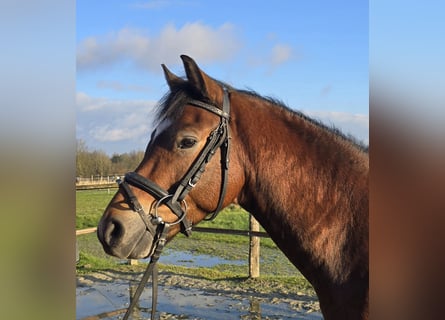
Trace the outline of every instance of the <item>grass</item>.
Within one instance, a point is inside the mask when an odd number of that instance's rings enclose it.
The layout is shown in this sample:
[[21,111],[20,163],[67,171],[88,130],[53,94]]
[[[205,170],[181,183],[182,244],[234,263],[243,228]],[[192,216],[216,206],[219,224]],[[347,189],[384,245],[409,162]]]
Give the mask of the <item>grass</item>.
[[[76,228],[79,229],[91,227],[96,227],[107,205],[116,191],[116,189],[105,189],[101,190],[80,190],[76,192]],[[214,221],[203,221],[198,225],[201,227],[208,227],[230,229],[245,230],[249,230],[249,214],[244,210],[238,206],[234,205],[230,205],[220,213]],[[229,243],[248,244],[248,237],[235,236],[216,234],[195,232],[191,239],[198,241],[205,241],[209,240],[218,241]],[[271,239],[262,239],[262,244],[269,247],[276,247]],[[209,253],[207,249],[203,248],[201,252],[205,254]],[[178,243],[178,248],[182,246]]]
[[283,289],[287,289],[294,292],[299,291],[305,291],[303,292],[314,294],[312,286],[308,283],[306,279],[301,276],[288,276],[266,275],[262,275],[261,278],[253,279],[249,278],[244,274],[239,272],[239,270],[227,269],[222,270],[218,268],[204,268],[206,267],[193,268],[171,265],[167,265],[159,264],[160,271],[164,273],[180,274],[204,279],[214,281],[229,281],[236,282],[238,286],[245,287],[258,292],[266,292],[278,286]]
[[[166,247],[171,250],[186,252],[193,254],[203,254],[220,257],[229,260],[241,260],[247,262],[241,265],[221,264],[211,268],[190,268],[168,265],[160,265],[162,270],[206,277],[213,280],[223,278],[248,277],[248,260],[249,238],[244,236],[227,235],[195,232],[188,238],[181,234],[177,235]],[[95,233],[77,236],[77,244],[80,250],[80,259],[77,265],[77,274],[83,274],[103,270],[130,271],[138,271],[142,272],[145,267],[142,263],[138,266],[131,266],[124,263],[127,261],[111,257],[104,253]],[[76,225],[77,229],[97,226],[99,220],[104,210],[116,191],[112,190],[85,190],[76,192]],[[261,237],[261,278],[281,279],[282,282],[296,281],[303,278],[276,246],[271,239]],[[235,205],[231,205],[220,213],[213,222],[201,222],[198,226],[207,227],[248,230],[249,224],[249,216],[247,212]]]
[[[116,189],[104,189],[100,190],[78,190],[76,193],[76,228],[78,229],[98,226],[97,225],[99,220],[108,204],[116,191]],[[248,213],[238,206],[230,205],[229,207],[222,211],[214,221],[204,221],[200,223],[200,226],[247,230],[249,226]]]
[[100,190],[80,190],[76,191],[76,229],[81,229],[91,227],[96,227],[107,205],[110,201],[117,189],[102,189]]
[[[247,266],[221,265],[212,268],[204,267],[188,267],[158,263],[159,270],[161,274],[166,274],[179,275],[192,278],[224,283],[223,287],[230,288],[236,287],[239,289],[253,291],[257,293],[268,293],[272,292],[278,288],[280,292],[303,292],[310,295],[315,295],[313,288],[303,276],[299,274],[290,275],[262,274],[260,278],[253,279],[248,277]],[[119,264],[114,264],[102,259],[93,256],[89,254],[81,253],[81,260],[85,263],[77,268],[78,275],[89,274],[93,272],[110,271],[121,273],[141,274],[146,270],[147,264],[141,263],[137,265]]]

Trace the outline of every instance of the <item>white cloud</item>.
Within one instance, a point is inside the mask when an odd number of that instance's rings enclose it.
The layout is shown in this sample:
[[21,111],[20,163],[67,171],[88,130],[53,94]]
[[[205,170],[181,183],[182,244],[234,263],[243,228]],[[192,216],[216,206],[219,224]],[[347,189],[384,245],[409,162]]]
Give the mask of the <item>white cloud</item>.
[[152,92],[151,87],[146,85],[130,84],[123,83],[119,81],[111,80],[99,80],[96,84],[97,88],[104,89],[106,89],[118,92],[128,91],[141,92]]
[[124,60],[130,60],[137,66],[150,71],[159,72],[161,63],[172,64],[179,64],[178,55],[187,54],[202,62],[207,62],[226,59],[232,56],[240,46],[240,42],[237,37],[233,25],[226,23],[217,28],[212,27],[199,22],[186,24],[178,29],[172,23],[166,26],[157,37],[150,36],[146,31],[138,29],[124,28],[116,32],[100,37],[89,37],[79,43],[77,53],[77,66],[79,70],[109,66]]
[[80,92],[76,96],[77,106],[77,136],[87,141],[98,142],[111,142],[127,140],[141,141],[147,139],[151,130],[153,121],[155,102],[139,100],[116,100],[104,98],[91,97],[84,93]]
[[367,144],[369,143],[369,115],[365,114],[356,114],[343,112],[329,111],[304,111],[305,114],[315,119],[319,120],[327,125],[333,125],[344,133],[349,134],[362,141]]
[[292,55],[292,49],[289,45],[281,44],[276,44],[272,49],[270,61],[273,66],[276,66],[284,63],[291,59]]
[[95,127],[90,130],[90,133],[93,138],[98,141],[104,142],[111,141],[109,142],[120,141],[125,140],[136,139],[142,135],[146,135],[148,131],[148,125],[141,125],[129,127],[124,127],[118,128],[112,127],[108,125],[101,126]]
[[269,43],[271,42],[275,42],[275,36],[269,34],[266,42],[267,48],[262,45],[256,50],[251,50],[246,63],[253,68],[266,67],[266,74],[268,75],[274,72],[277,68],[286,63],[292,60],[298,60],[301,58],[301,54],[295,50],[291,45],[283,43]]

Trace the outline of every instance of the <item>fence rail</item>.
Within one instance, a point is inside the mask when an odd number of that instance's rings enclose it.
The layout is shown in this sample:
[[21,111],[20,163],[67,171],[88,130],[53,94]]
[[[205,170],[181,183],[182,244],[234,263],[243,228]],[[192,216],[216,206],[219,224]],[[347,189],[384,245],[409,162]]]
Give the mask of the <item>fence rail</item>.
[[[249,277],[254,278],[259,277],[260,261],[260,243],[259,238],[264,237],[269,237],[269,235],[265,232],[256,231],[259,226],[251,214],[250,230],[241,230],[220,228],[198,227],[194,227],[192,230],[196,232],[200,232],[220,234],[225,234],[245,236],[249,236],[250,240],[249,247]],[[97,227],[92,227],[88,228],[76,230],[76,236],[97,232]],[[137,260],[129,259],[129,264],[137,264]]]
[[[209,233],[224,234],[237,235],[246,236],[265,237],[269,237],[269,235],[265,232],[254,231],[246,230],[226,229],[222,228],[218,228],[198,227],[193,227],[192,231],[199,232]],[[80,229],[76,230],[76,236],[96,232],[97,228],[98,227],[92,227],[90,228]]]
[[105,176],[97,175],[93,175],[89,177],[76,177],[76,186],[83,185],[89,185],[93,184],[95,185],[108,184],[115,183],[116,180],[124,176],[123,174],[116,174],[112,175]]
[[80,235],[87,234],[91,233],[96,232],[97,228],[98,227],[93,227],[89,228],[81,229],[76,230],[76,236]]
[[244,236],[265,237],[269,237],[269,235],[265,232],[254,231],[248,230],[242,230],[228,229],[218,228],[198,227],[193,227],[192,231],[201,232],[213,233],[220,234],[224,234],[239,235]]

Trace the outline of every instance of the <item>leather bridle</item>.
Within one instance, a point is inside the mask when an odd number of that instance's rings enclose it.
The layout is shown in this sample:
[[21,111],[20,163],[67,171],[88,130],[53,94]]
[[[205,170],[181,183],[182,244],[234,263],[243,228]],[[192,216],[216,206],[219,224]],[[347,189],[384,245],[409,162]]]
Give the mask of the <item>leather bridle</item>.
[[[157,269],[155,265],[166,242],[169,228],[174,225],[181,223],[181,231],[187,236],[191,236],[192,223],[186,218],[187,212],[187,205],[184,197],[195,187],[209,162],[219,148],[221,152],[221,169],[222,173],[220,193],[216,209],[204,220],[213,220],[222,208],[226,192],[228,178],[230,137],[229,130],[230,108],[230,102],[228,90],[223,87],[223,104],[221,109],[214,105],[199,100],[189,99],[186,104],[204,109],[219,116],[220,120],[219,124],[208,136],[206,143],[189,169],[177,185],[175,191],[170,193],[162,188],[155,182],[144,177],[136,172],[130,172],[126,174],[123,180],[117,180],[119,186],[127,198],[132,209],[139,214],[145,225],[147,231],[153,235],[153,245],[150,263],[138,287],[123,319],[128,319],[151,273],[153,273],[153,281],[152,308],[151,317],[154,318],[157,292]],[[146,192],[156,199],[147,215],[131,189],[130,185]],[[171,223],[167,223],[158,215],[157,211],[160,205],[165,205],[177,216],[177,220]]]

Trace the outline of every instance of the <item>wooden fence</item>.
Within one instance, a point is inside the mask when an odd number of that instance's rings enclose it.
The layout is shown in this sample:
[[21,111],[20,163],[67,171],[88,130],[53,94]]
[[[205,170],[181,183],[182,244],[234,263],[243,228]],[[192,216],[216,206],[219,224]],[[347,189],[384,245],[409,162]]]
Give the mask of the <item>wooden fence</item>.
[[112,175],[105,176],[97,175],[93,175],[89,177],[76,177],[76,186],[87,185],[95,185],[110,184],[115,183],[117,179],[124,176],[124,174],[116,174]]
[[[260,225],[252,215],[250,216],[249,230],[241,230],[227,229],[217,228],[197,227],[193,227],[193,232],[201,232],[221,234],[226,234],[244,236],[249,236],[249,277],[256,278],[260,276],[260,237],[269,237],[266,232],[260,232]],[[76,230],[76,236],[96,232],[97,228],[95,227],[89,228]],[[129,264],[137,264],[137,260],[129,259]]]

